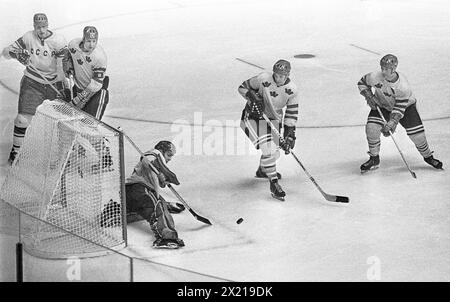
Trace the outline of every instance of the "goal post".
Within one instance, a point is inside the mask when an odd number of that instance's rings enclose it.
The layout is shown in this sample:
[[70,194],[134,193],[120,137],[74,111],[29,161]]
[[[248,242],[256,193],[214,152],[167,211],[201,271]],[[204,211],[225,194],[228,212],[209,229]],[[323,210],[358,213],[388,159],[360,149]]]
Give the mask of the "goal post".
[[[21,234],[25,250],[31,254],[45,258],[66,258],[71,256],[84,257],[101,255],[111,250],[119,250],[127,245],[126,220],[123,134],[118,130],[71,106],[63,101],[55,100],[45,100],[38,108],[27,130],[23,144],[12,166],[9,170],[1,189],[1,199],[36,219],[26,225]],[[86,239],[84,243],[80,238]]]

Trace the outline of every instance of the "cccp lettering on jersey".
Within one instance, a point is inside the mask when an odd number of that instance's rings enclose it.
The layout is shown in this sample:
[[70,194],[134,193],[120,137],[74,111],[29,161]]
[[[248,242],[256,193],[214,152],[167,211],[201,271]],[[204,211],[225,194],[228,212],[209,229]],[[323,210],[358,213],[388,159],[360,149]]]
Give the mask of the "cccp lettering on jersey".
[[[49,56],[48,55],[48,51],[46,50],[45,49],[42,53],[42,50],[38,48],[38,49],[31,48],[31,54],[34,54],[38,56],[42,54],[45,57]],[[55,57],[56,56],[56,52],[54,51],[51,52],[51,57]]]

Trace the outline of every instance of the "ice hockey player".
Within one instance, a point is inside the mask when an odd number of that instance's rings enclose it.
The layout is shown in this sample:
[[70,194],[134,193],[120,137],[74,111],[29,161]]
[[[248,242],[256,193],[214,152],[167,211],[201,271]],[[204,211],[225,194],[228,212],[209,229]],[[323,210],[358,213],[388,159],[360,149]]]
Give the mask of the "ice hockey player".
[[[380,163],[379,155],[381,143],[380,137],[382,132],[384,136],[390,136],[389,132],[394,133],[399,122],[405,129],[407,134],[423,157],[425,162],[437,169],[442,169],[443,163],[433,157],[433,151],[431,151],[426,138],[423,124],[416,107],[416,99],[411,90],[409,83],[403,74],[397,71],[398,61],[397,57],[391,54],[387,54],[381,58],[380,62],[381,70],[369,73],[363,76],[357,84],[361,95],[365,98],[370,109],[366,126],[366,135],[368,143],[370,157],[368,161],[362,164],[360,168],[362,173],[378,168]],[[385,123],[379,114],[377,107],[379,107],[387,123]]]
[[[3,49],[2,54],[6,59],[16,59],[25,66],[24,75],[21,79],[18,106],[18,113],[14,121],[13,144],[9,157],[8,162],[12,164],[17,155],[25,137],[26,130],[35,114],[37,108],[44,100],[48,99],[52,100],[58,97],[55,90],[59,91],[62,96],[64,92],[62,80],[58,77],[57,64],[57,59],[62,57],[65,49],[67,49],[67,44],[64,37],[49,30],[48,27],[49,23],[46,15],[42,13],[36,13],[33,18],[33,22],[34,30],[26,32],[23,36],[17,39],[14,43]],[[55,86],[52,89],[49,84]],[[37,73],[34,69],[38,69]],[[46,80],[41,77],[44,76]]]
[[[271,195],[275,198],[284,201],[285,194],[278,181],[281,177],[276,168],[276,162],[280,155],[279,148],[283,149],[287,155],[294,148],[296,139],[295,132],[295,128],[298,117],[298,90],[296,84],[292,82],[289,77],[291,69],[290,61],[282,60],[278,60],[273,66],[273,72],[263,72],[245,81],[239,86],[238,91],[245,99],[247,103],[242,113],[241,122],[241,127],[256,148],[261,150],[260,164],[256,172],[256,177],[269,179]],[[263,113],[267,116],[279,132],[283,124],[284,130],[282,144],[279,139],[274,139],[272,135],[272,126],[263,119]],[[283,109],[286,108],[284,115],[283,120]]]
[[[86,26],[83,30],[83,37],[74,39],[69,42],[67,51],[65,51],[63,59],[63,70],[66,77],[66,87],[70,90],[68,92],[66,88],[66,101],[87,113],[95,117],[96,119],[101,120],[109,100],[109,94],[108,89],[109,81],[109,77],[105,75],[107,66],[107,57],[103,49],[98,43],[99,32],[94,26]],[[104,170],[111,170],[113,165],[107,141],[103,141],[99,150],[102,160],[101,167]],[[72,82],[72,78],[74,82],[73,88],[67,84]],[[100,168],[95,166],[94,170]]]
[[[177,203],[168,203],[159,193],[161,187],[165,187],[167,183],[179,184],[177,177],[166,165],[176,153],[175,147],[171,142],[163,140],[157,143],[153,150],[146,152],[135,167],[131,175],[126,181],[126,193],[127,213],[136,213],[149,222],[151,228],[155,235],[156,239],[152,245],[156,248],[163,248],[176,249],[184,246],[184,242],[178,236],[171,213],[178,213],[184,210],[184,205]],[[151,165],[160,173],[158,175],[152,170]]]
[[109,94],[108,89],[109,81],[109,77],[105,75],[107,66],[107,57],[103,49],[98,43],[99,32],[94,26],[86,26],[83,30],[83,37],[74,39],[69,42],[68,49],[64,54],[63,63],[63,68],[66,78],[74,78],[74,84],[72,88],[73,99],[70,99],[70,92],[66,94],[67,100],[80,109],[101,120],[109,100]]

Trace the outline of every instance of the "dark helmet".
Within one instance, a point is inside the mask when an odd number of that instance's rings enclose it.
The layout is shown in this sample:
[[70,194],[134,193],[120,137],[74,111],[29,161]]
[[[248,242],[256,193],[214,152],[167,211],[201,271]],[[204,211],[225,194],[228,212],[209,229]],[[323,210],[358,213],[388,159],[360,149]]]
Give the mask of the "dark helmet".
[[168,152],[170,151],[173,155],[176,152],[175,145],[169,141],[165,141],[165,140],[159,142],[153,147],[163,153]]
[[398,61],[397,57],[391,54],[386,54],[388,55],[383,56],[380,61],[380,66],[383,67],[387,68],[396,69],[398,65]]
[[48,26],[48,20],[47,16],[43,13],[36,13],[33,18],[33,22],[34,26]]
[[94,39],[98,40],[98,31],[95,27],[91,26],[86,26],[83,30],[83,40],[90,39]]
[[290,62],[282,59],[276,62],[273,67],[273,72],[279,74],[285,75],[289,75],[291,68]]

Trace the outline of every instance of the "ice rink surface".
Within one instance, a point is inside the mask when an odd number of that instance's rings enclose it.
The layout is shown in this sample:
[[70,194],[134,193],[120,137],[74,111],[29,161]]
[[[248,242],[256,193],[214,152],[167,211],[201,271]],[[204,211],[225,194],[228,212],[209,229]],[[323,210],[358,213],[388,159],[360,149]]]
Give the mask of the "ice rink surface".
[[[147,223],[139,222],[128,226],[129,246],[123,253],[178,267],[238,281],[450,281],[450,178],[448,170],[437,171],[426,164],[400,126],[395,137],[417,179],[411,177],[391,139],[382,137],[380,169],[364,175],[359,174],[359,166],[368,159],[364,126],[369,110],[355,85],[363,74],[379,69],[379,58],[388,52],[399,57],[398,70],[406,75],[418,100],[418,109],[423,119],[429,144],[446,169],[450,161],[450,93],[448,56],[450,52],[450,5],[447,1],[353,0],[336,1],[200,0],[148,1],[77,1],[68,3],[57,1],[7,1],[0,2],[0,47],[4,47],[32,28],[32,17],[35,12],[47,12],[51,28],[69,40],[80,36],[84,25],[94,25],[100,31],[99,41],[109,57],[107,73],[110,77],[110,101],[103,120],[114,126],[121,126],[142,149],[150,149],[161,139],[179,140],[181,131],[192,134],[191,146],[186,142],[170,165],[182,183],[176,188],[195,211],[211,220],[212,226],[202,225],[186,211],[174,216],[177,229],[186,246],[178,250],[156,250],[151,247],[154,238]],[[292,63],[291,78],[300,88],[300,108],[295,152],[326,193],[349,196],[349,205],[326,202],[292,157],[283,155],[278,162],[278,171],[284,176],[280,182],[287,194],[285,203],[270,197],[268,181],[254,178],[260,155],[249,147],[240,153],[237,146],[246,138],[237,126],[244,103],[236,89],[242,82],[262,71],[259,67],[269,69],[281,57]],[[0,59],[0,137],[0,173],[2,182],[8,168],[6,163],[12,143],[13,121],[16,113],[19,84],[23,68],[17,61]],[[129,144],[125,144],[126,175],[130,174],[140,155]],[[314,54],[312,59],[294,59],[297,54]],[[166,189],[164,196],[174,202],[176,198]],[[235,224],[240,216],[245,220],[242,224]]]

